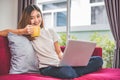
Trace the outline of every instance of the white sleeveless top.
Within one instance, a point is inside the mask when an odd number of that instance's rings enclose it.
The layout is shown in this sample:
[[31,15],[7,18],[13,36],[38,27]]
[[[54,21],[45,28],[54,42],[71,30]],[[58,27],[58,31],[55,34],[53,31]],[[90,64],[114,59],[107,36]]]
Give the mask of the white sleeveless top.
[[36,39],[32,41],[31,42],[33,46],[33,48],[34,48],[39,61],[39,68],[41,68],[51,66],[58,66],[59,62],[60,61],[56,52],[55,53],[54,42],[58,41],[58,36],[56,32],[52,29],[50,29],[42,28],[40,34],[40,36],[38,37],[36,37]]

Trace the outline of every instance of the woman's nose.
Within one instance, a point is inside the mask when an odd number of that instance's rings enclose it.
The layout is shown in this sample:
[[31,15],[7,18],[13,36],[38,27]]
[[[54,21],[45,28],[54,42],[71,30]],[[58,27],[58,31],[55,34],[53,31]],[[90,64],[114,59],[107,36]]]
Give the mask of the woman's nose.
[[39,21],[38,18],[35,18],[34,22],[36,25]]

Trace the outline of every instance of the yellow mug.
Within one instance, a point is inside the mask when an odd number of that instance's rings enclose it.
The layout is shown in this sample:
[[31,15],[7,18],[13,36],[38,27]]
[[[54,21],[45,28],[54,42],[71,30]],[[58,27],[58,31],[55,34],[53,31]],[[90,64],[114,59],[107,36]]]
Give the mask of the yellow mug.
[[40,36],[40,26],[36,25],[34,25],[33,28],[33,34],[31,34],[31,37],[36,37]]

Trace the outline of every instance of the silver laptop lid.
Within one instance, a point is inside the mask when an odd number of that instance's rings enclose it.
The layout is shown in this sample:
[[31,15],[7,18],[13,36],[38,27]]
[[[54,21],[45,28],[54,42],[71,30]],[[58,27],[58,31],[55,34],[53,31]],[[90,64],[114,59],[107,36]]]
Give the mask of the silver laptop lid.
[[88,41],[73,40],[68,40],[64,53],[63,58],[60,63],[60,66],[66,66],[64,65],[75,66],[86,66],[88,63],[90,58],[93,53],[94,50],[96,46],[96,43]]

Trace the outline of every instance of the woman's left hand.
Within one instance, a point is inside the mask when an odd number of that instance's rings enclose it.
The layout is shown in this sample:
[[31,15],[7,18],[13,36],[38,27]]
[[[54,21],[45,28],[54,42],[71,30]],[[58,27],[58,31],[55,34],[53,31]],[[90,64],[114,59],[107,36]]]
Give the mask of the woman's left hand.
[[58,55],[59,59],[62,59],[63,57],[63,53],[61,51]]

